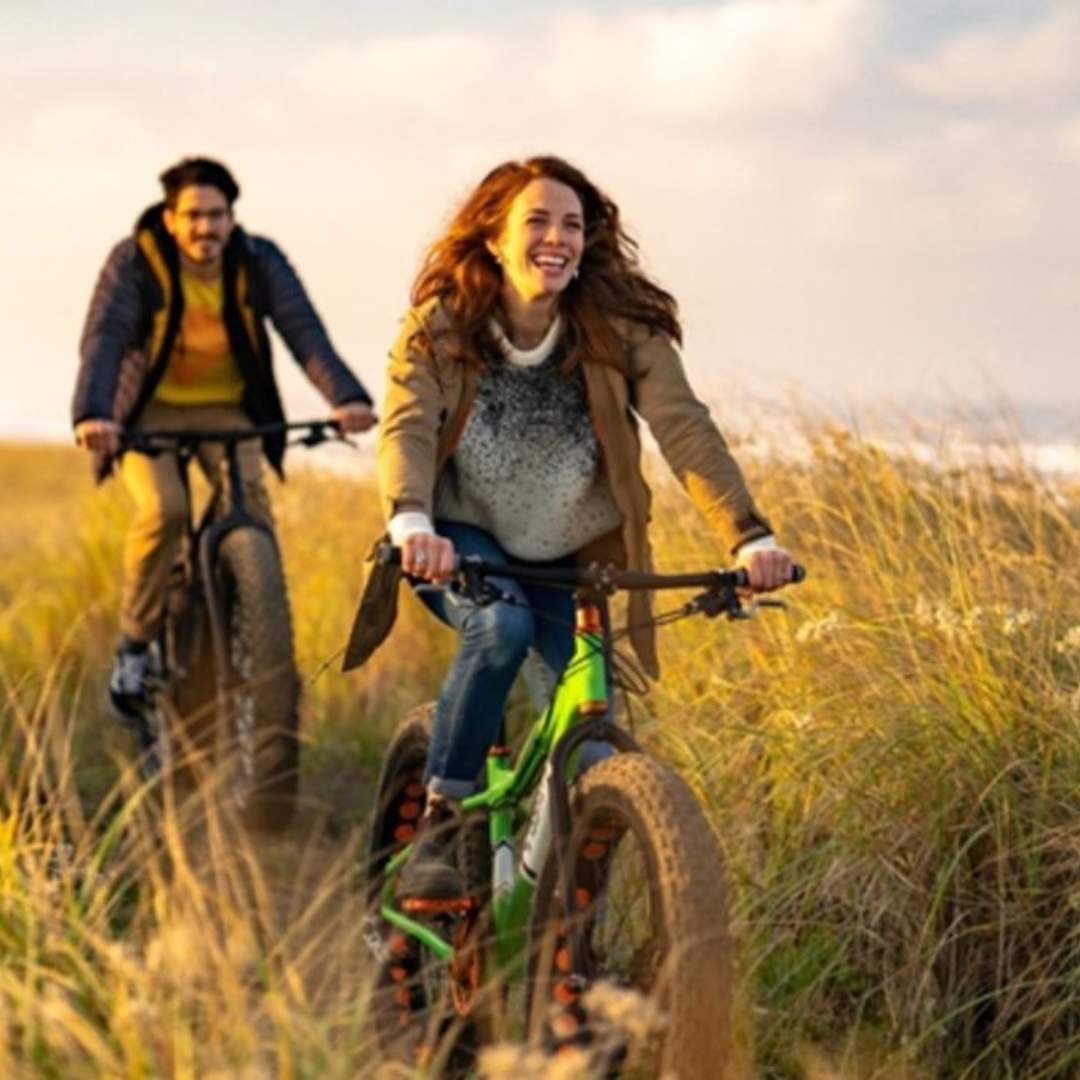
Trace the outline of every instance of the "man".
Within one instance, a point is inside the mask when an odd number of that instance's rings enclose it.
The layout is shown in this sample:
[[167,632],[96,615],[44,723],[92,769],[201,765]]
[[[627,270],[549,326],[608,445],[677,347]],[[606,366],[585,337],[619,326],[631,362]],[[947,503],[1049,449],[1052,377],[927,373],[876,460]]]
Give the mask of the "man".
[[[305,372],[332,406],[331,415],[345,432],[365,432],[376,422],[369,395],[334,349],[317,314],[287,258],[271,240],[247,234],[235,221],[232,209],[240,188],[224,164],[205,158],[186,158],[160,175],[165,200],[148,208],[137,221],[134,235],[117,244],[106,261],[94,291],[81,340],[81,362],[73,404],[73,420],[77,442],[93,453],[99,481],[113,469],[122,430],[141,428],[226,428],[280,422],[283,412],[273,373],[265,319],[270,319]],[[121,714],[135,714],[144,696],[149,644],[158,632],[169,571],[182,539],[187,513],[186,494],[173,455],[148,456],[129,452],[119,457],[119,471],[137,506],[125,546],[121,615],[122,636],[110,679],[110,697]],[[269,519],[269,500],[262,480],[260,446],[251,441],[240,444],[241,475],[252,507]],[[263,439],[261,451],[280,476],[286,440],[282,436]],[[208,445],[200,455],[200,466],[209,474],[224,453],[220,447]]]

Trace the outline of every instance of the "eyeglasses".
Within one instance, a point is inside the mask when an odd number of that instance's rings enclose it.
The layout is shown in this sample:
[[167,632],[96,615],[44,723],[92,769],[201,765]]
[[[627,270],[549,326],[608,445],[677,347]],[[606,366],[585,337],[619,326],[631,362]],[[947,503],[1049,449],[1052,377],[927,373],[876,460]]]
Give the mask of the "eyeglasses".
[[204,220],[212,224],[219,224],[227,220],[231,212],[227,209],[215,208],[210,210],[188,209],[177,212],[177,217],[188,223],[194,224],[200,220]]

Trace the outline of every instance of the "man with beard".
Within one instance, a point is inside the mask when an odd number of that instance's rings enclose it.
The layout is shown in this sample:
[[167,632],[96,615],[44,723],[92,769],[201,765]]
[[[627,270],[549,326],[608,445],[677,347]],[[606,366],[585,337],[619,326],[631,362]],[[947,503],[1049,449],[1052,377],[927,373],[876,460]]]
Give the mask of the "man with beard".
[[[137,507],[125,544],[120,619],[122,635],[108,686],[113,705],[124,716],[136,714],[144,698],[150,643],[158,634],[169,571],[182,538],[188,513],[186,491],[173,455],[118,454],[120,432],[140,429],[225,429],[272,423],[285,418],[273,373],[265,320],[269,318],[301,367],[331,405],[331,415],[344,432],[363,432],[376,423],[369,395],[334,348],[289,260],[271,240],[246,233],[235,221],[233,209],[240,187],[224,164],[205,158],[185,158],[160,175],[165,198],[142,213],[132,235],[115,246],[102,269],[92,298],[81,341],[81,362],[72,409],[76,441],[93,454],[99,480],[116,465]],[[262,479],[261,456],[281,475],[284,436],[239,444],[241,473],[250,506],[270,522],[269,498]],[[199,449],[200,466],[209,476],[222,458],[223,448],[212,443]]]

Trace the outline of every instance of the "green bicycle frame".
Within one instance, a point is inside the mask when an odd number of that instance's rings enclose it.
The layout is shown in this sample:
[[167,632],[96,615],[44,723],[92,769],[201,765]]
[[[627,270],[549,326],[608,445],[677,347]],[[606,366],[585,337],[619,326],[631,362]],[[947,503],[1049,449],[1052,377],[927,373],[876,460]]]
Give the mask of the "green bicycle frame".
[[[527,943],[529,915],[539,866],[529,867],[515,856],[513,841],[519,809],[536,786],[557,745],[580,722],[607,714],[609,702],[608,683],[599,610],[591,602],[577,600],[573,653],[550,704],[535,722],[515,764],[510,764],[508,747],[492,746],[486,761],[486,789],[462,801],[462,812],[484,812],[488,818],[492,858],[493,897],[491,905],[496,965],[504,969],[515,962]],[[394,904],[394,883],[398,872],[412,850],[410,844],[388,862],[382,895],[381,918],[415,938],[436,955],[447,961],[453,956],[454,946],[435,930],[400,911]],[[544,816],[552,813],[546,799],[537,799],[525,844],[527,850],[534,830],[545,828]]]

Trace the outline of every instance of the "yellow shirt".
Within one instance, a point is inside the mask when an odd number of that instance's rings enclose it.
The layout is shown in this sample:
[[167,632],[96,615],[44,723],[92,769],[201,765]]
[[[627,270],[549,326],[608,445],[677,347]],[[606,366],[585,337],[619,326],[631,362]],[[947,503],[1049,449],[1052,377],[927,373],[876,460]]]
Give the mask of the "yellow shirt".
[[154,394],[154,400],[171,405],[237,404],[242,400],[244,383],[229,343],[223,316],[224,289],[222,277],[208,282],[181,270],[180,281],[184,305],[180,325],[165,373]]

